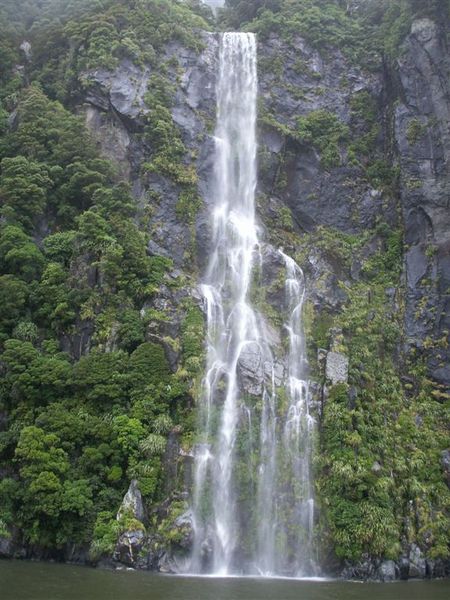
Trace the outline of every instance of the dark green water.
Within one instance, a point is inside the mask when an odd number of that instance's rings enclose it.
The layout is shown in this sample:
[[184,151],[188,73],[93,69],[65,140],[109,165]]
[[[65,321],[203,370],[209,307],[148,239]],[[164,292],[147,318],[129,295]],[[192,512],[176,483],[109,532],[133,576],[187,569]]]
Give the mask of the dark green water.
[[112,572],[65,565],[40,563],[0,561],[0,600],[7,600],[450,600],[450,581],[416,582],[385,584],[369,584],[326,581],[294,581],[290,580],[192,578],[161,576],[140,572]]

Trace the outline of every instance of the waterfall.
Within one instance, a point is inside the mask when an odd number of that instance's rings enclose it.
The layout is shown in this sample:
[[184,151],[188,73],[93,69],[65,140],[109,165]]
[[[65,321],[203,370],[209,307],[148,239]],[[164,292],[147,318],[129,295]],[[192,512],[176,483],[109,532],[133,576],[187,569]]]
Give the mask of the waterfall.
[[217,98],[217,122],[215,134],[215,194],[211,216],[212,236],[210,260],[201,287],[207,318],[207,356],[202,395],[199,399],[199,440],[195,447],[193,510],[194,542],[189,572],[222,575],[245,573],[268,575],[299,575],[310,571],[313,517],[313,494],[310,473],[311,452],[314,421],[310,414],[305,351],[301,320],[304,291],[303,274],[295,262],[281,251],[274,251],[285,274],[285,307],[286,319],[282,334],[289,339],[289,349],[281,362],[276,358],[268,322],[253,299],[264,264],[262,236],[255,217],[256,166],[257,70],[256,35],[249,33],[224,33],[221,38]]

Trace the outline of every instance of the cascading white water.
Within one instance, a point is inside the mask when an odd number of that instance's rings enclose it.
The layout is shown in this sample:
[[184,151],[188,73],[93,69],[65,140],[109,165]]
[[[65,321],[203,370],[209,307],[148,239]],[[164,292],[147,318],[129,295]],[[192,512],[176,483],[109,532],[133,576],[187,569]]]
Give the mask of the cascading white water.
[[315,568],[312,553],[312,541],[314,510],[314,501],[312,481],[310,470],[311,466],[312,445],[315,426],[315,420],[311,414],[309,384],[306,378],[308,370],[305,342],[302,325],[302,314],[305,291],[303,272],[293,259],[280,251],[286,265],[286,278],[285,285],[289,319],[285,326],[289,336],[288,373],[287,383],[289,403],[287,414],[284,422],[283,441],[285,449],[285,456],[292,492],[292,515],[299,527],[298,532],[291,543],[294,551],[292,569],[298,575],[311,574]]
[[[212,219],[212,250],[207,271],[201,288],[207,312],[207,364],[199,406],[201,439],[195,449],[194,495],[193,501],[194,543],[190,571],[194,573],[206,572],[222,575],[250,572],[266,575],[285,574],[297,575],[305,569],[311,553],[302,546],[311,543],[313,507],[310,467],[312,418],[309,411],[305,364],[306,357],[301,327],[301,316],[304,292],[303,274],[294,261],[280,251],[279,259],[286,272],[286,306],[288,315],[285,330],[289,336],[289,352],[284,361],[286,374],[280,376],[280,363],[274,356],[265,318],[254,306],[252,295],[256,277],[263,267],[260,234],[255,217],[257,84],[256,37],[250,33],[224,33],[220,48],[220,70],[218,79],[215,172],[215,198]],[[250,390],[241,384],[247,368],[252,371],[254,381]],[[280,402],[280,388],[287,401]]]

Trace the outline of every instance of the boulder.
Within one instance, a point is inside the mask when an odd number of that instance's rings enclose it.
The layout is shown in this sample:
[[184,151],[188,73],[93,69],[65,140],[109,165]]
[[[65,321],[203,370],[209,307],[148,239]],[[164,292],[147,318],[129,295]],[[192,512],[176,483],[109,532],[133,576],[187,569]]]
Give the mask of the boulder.
[[125,515],[130,515],[142,523],[146,520],[145,508],[143,502],[142,495],[140,491],[136,480],[132,480],[128,490],[124,497],[121,505],[117,514],[117,520],[119,520]]
[[399,569],[395,562],[391,560],[387,560],[382,562],[378,568],[377,574],[379,579],[384,582],[394,581],[398,579],[399,573]]
[[124,565],[134,568],[140,566],[140,555],[146,540],[146,536],[144,530],[138,529],[140,530],[132,530],[124,532],[119,538],[114,551],[114,559]]
[[424,578],[426,575],[426,561],[422,555],[420,548],[416,544],[412,544],[410,549],[409,556],[409,578]]
[[1,558],[5,559],[12,558],[14,554],[14,548],[12,540],[10,536],[0,536],[0,558]]
[[194,516],[191,508],[175,520],[173,529],[177,532],[177,545],[182,548],[186,550],[190,550],[193,541],[194,527]]
[[336,352],[328,352],[326,360],[326,376],[328,380],[330,380],[333,385],[340,383],[347,383],[348,379],[348,370],[349,362],[348,357],[340,353]]
[[421,246],[415,246],[409,250],[406,256],[406,261],[407,279],[409,288],[415,289],[423,277],[427,274],[428,266],[428,261]]

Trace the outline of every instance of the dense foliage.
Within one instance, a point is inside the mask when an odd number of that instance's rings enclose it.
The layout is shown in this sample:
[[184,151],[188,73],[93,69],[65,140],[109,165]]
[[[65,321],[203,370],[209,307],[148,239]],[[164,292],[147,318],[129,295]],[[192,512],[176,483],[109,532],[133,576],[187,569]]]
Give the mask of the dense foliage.
[[[91,543],[94,557],[111,550],[118,531],[114,516],[131,479],[135,477],[148,504],[163,496],[161,462],[171,430],[190,432],[184,413],[190,402],[189,386],[201,361],[202,325],[191,302],[182,307],[186,320],[179,345],[185,360],[185,370],[172,373],[162,344],[153,333],[166,316],[150,307],[162,284],[176,287],[180,283],[170,275],[171,259],[147,255],[148,236],[140,226],[138,208],[126,184],[118,179],[114,165],[101,157],[82,120],[67,109],[80,89],[80,73],[95,66],[113,67],[121,57],[158,64],[157,53],[164,43],[174,38],[195,49],[199,43],[193,28],[207,28],[198,2],[187,4],[163,0],[78,2],[47,0],[40,2],[3,2],[0,14],[1,43],[0,104],[0,365],[2,380],[0,391],[0,520],[2,533],[18,526],[26,543],[53,550],[72,544]],[[147,135],[160,141],[152,166],[166,171],[169,158],[175,172],[185,149],[173,143],[177,134],[161,100],[150,115]],[[15,67],[26,59],[18,47],[25,36],[33,45],[24,67]],[[188,172],[185,193],[192,193],[194,173]],[[162,119],[167,124],[166,139],[157,128]],[[157,81],[151,81],[150,89],[158,93]]]
[[[397,559],[407,544],[418,543],[432,559],[449,557],[448,539],[450,496],[440,465],[441,454],[448,440],[447,420],[448,408],[434,398],[432,382],[427,381],[425,369],[413,360],[403,367],[403,383],[396,357],[402,333],[402,289],[399,281],[402,265],[402,244],[401,231],[393,231],[381,224],[376,230],[361,237],[340,234],[332,230],[319,230],[306,242],[312,244],[327,256],[334,255],[346,269],[357,256],[362,265],[362,278],[356,284],[341,284],[348,298],[338,316],[330,313],[316,314],[311,333],[313,348],[329,347],[348,356],[350,361],[348,384],[338,384],[331,388],[324,409],[320,450],[316,461],[318,494],[324,519],[321,532],[324,552],[333,546],[338,557],[354,561],[369,555]],[[360,253],[375,238],[379,250],[366,260]]]
[[237,27],[242,27],[259,33],[263,39],[275,31],[288,41],[300,35],[323,53],[338,47],[350,58],[371,67],[379,63],[377,58],[381,53],[393,56],[398,54],[401,43],[408,32],[413,18],[423,16],[435,18],[444,28],[450,19],[450,4],[448,0],[367,0],[362,2],[357,0],[227,0],[226,4],[228,8],[224,13],[225,24]]

